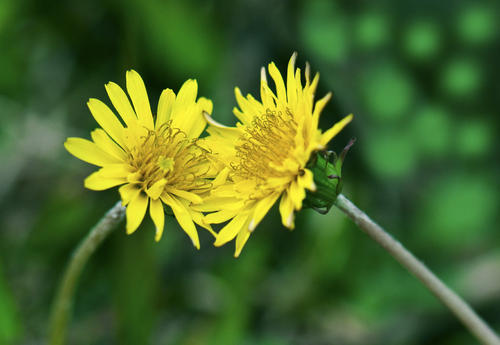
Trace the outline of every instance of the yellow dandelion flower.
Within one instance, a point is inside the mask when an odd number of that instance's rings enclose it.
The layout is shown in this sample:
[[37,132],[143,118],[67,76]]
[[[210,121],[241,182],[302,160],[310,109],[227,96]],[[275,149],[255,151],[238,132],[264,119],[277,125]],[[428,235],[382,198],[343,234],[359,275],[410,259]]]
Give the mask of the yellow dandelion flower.
[[131,234],[139,227],[148,209],[156,228],[155,240],[160,241],[164,227],[164,203],[170,206],[180,225],[190,238],[197,249],[200,245],[194,222],[212,231],[209,225],[204,222],[202,214],[190,206],[202,203],[202,195],[210,189],[210,180],[207,180],[210,165],[206,157],[206,151],[197,142],[206,125],[202,112],[212,113],[212,102],[204,98],[197,98],[197,80],[187,80],[182,86],[177,95],[170,89],[165,89],[161,94],[155,119],[154,120],[144,82],[138,73],[132,70],[126,72],[126,88],[132,104],[124,91],[116,83],[110,82],[104,86],[111,101],[122,121],[104,103],[97,99],[90,99],[87,104],[95,120],[101,127],[91,132],[92,141],[80,138],[68,138],[64,145],[71,154],[84,161],[102,168],[86,178],[84,182],[85,187],[92,190],[103,190],[122,185],[119,189],[123,205],[126,205],[127,233]]
[[244,97],[238,88],[234,90],[239,108],[234,108],[234,113],[239,120],[236,127],[227,127],[218,123],[206,114],[210,135],[204,142],[210,147],[214,158],[225,167],[214,181],[211,195],[204,204],[194,207],[202,211],[219,211],[206,215],[206,221],[210,223],[219,223],[232,219],[218,234],[215,245],[220,246],[236,238],[236,246],[235,257],[239,255],[250,235],[272,206],[281,197],[279,208],[283,224],[290,229],[294,229],[294,211],[300,210],[307,190],[316,190],[313,174],[306,166],[313,153],[324,149],[329,141],[347,124],[353,119],[351,114],[323,133],[318,128],[320,113],[331,97],[330,93],[314,104],[314,95],[319,79],[318,73],[311,81],[309,66],[305,69],[305,86],[302,85],[300,68],[295,69],[296,53],[289,60],[286,84],[274,63],[269,64],[268,69],[276,88],[276,93],[271,90],[268,84],[265,69],[261,72],[261,102],[250,95]]

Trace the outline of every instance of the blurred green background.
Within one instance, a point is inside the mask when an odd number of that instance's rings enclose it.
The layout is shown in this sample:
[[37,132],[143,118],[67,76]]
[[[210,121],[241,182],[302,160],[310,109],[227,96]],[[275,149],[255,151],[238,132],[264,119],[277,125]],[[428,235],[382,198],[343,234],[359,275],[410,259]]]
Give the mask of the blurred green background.
[[[169,1],[107,0],[69,1],[1,0],[0,9],[0,344],[43,344],[51,300],[69,254],[87,231],[119,197],[116,189],[103,192],[84,190],[83,178],[96,169],[67,154],[62,145],[67,136],[87,137],[96,125],[84,103],[92,96],[109,103],[103,85],[110,80],[124,86],[126,69],[134,68],[144,77],[154,109],[161,90],[168,87],[177,90],[186,78],[197,77],[201,94],[214,100],[216,119],[232,125],[233,87],[258,95],[260,66],[274,60],[283,71],[293,50],[299,52],[299,66],[309,60],[313,71],[321,71],[318,97],[332,90],[335,96],[322,115],[323,130],[348,113],[355,113],[355,120],[329,147],[339,151],[352,136],[358,139],[344,166],[345,194],[402,241],[478,310],[499,331],[500,323],[499,151],[498,147],[500,55],[498,1],[320,1],[249,0]],[[334,208],[326,217],[309,210],[299,213],[295,231],[289,233],[281,225],[275,208],[251,238],[238,261],[232,258],[233,244],[214,249],[210,236],[202,231],[202,250],[196,251],[174,220],[169,220],[161,243],[155,243],[152,221],[147,220],[133,236],[125,236],[124,225],[107,240],[86,268],[78,288],[69,344],[285,345],[334,344],[347,345],[478,344],[442,305],[390,257]]]

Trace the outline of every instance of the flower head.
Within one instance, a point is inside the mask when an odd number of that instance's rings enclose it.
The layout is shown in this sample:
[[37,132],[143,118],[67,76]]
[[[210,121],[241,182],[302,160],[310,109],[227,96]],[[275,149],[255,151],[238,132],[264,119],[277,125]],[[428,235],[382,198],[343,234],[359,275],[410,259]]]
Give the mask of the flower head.
[[164,203],[170,206],[180,225],[189,236],[195,247],[199,248],[199,239],[194,222],[212,231],[210,226],[205,223],[200,212],[193,210],[191,206],[202,202],[202,195],[208,191],[211,184],[207,178],[210,168],[206,150],[199,146],[198,138],[207,124],[201,113],[212,113],[212,104],[210,100],[203,98],[197,99],[197,80],[187,80],[176,95],[171,89],[165,89],[160,96],[156,118],[153,117],[145,85],[139,74],[132,70],[126,73],[126,88],[132,104],[126,94],[117,84],[110,82],[105,87],[111,101],[122,121],[102,102],[96,99],[90,99],[87,104],[95,120],[101,127],[91,132],[92,141],[80,138],[68,138],[64,145],[69,152],[78,158],[101,168],[86,178],[84,183],[85,187],[94,190],[102,190],[121,185],[119,189],[123,205],[126,205],[127,233],[131,234],[138,228],[148,209],[156,228],[155,240],[160,240],[164,226]]
[[305,71],[305,84],[302,85],[300,69],[295,68],[296,54],[292,55],[288,65],[286,85],[274,63],[269,64],[268,69],[277,90],[273,92],[268,85],[265,68],[261,74],[261,100],[259,101],[250,95],[244,97],[238,88],[234,89],[239,107],[234,109],[234,113],[239,120],[236,127],[227,127],[220,124],[207,115],[210,137],[204,141],[210,148],[216,161],[225,167],[214,182],[214,186],[210,197],[202,207],[204,211],[219,210],[206,216],[207,223],[219,223],[232,219],[218,234],[215,246],[223,245],[236,237],[236,248],[235,257],[239,255],[249,236],[277,200],[281,197],[279,208],[283,224],[290,229],[294,229],[294,211],[301,209],[307,190],[316,190],[313,174],[306,166],[315,151],[324,150],[328,142],[353,118],[351,114],[323,133],[318,128],[320,113],[330,98],[330,93],[314,104],[314,95],[319,79],[318,73],[311,81],[308,64]]

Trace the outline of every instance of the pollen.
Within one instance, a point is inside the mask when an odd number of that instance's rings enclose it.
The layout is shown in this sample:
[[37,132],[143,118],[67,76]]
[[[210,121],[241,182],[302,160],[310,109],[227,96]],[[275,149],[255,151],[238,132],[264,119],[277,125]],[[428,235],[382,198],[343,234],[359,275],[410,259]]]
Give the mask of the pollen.
[[160,156],[158,160],[158,165],[163,171],[168,172],[173,169],[174,165],[174,159],[169,157]]
[[247,127],[244,134],[240,136],[236,150],[236,155],[239,159],[238,163],[232,165],[233,170],[239,175],[244,178],[254,178],[265,181],[270,178],[287,176],[287,172],[284,164],[286,160],[292,158],[293,153],[295,146],[295,137],[297,133],[297,124],[290,110],[280,111],[274,111],[267,109],[265,114],[255,118],[250,126]]
[[188,139],[185,133],[179,129],[171,127],[171,123],[167,122],[155,130],[146,130],[146,135],[140,135],[134,140],[135,144],[130,147],[128,151],[128,159],[129,165],[133,171],[133,175],[138,176],[137,180],[138,184],[142,185],[142,189],[149,189],[156,183],[162,180],[166,181],[165,188],[169,186],[177,189],[195,191],[199,191],[210,187],[203,177],[206,173],[208,169],[206,157],[206,151],[197,145],[197,139]]

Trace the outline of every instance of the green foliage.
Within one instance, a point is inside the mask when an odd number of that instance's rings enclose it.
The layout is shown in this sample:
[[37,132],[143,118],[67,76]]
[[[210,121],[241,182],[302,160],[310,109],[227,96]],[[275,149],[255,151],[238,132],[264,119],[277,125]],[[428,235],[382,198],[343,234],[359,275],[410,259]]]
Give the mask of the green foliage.
[[[498,177],[500,169],[496,139],[499,124],[498,71],[498,2],[484,0],[452,4],[412,1],[359,2],[319,0],[288,2],[280,0],[231,1],[227,0],[194,1],[70,1],[0,0],[0,223],[0,345],[43,343],[50,303],[68,257],[81,238],[119,196],[116,190],[97,192],[84,190],[82,180],[95,169],[69,156],[61,146],[66,136],[86,137],[97,125],[84,105],[91,96],[110,104],[102,85],[110,80],[124,86],[124,71],[133,68],[142,72],[154,110],[162,88],[177,89],[186,78],[197,78],[201,95],[214,100],[214,118],[228,124],[233,123],[234,85],[258,96],[260,67],[273,60],[282,69],[293,51],[298,51],[298,67],[309,61],[312,73],[321,72],[317,96],[333,91],[333,98],[320,116],[323,131],[347,114],[354,113],[354,119],[328,146],[339,153],[352,136],[358,139],[342,169],[344,193],[446,279],[451,276],[475,276],[461,292],[498,331],[500,326],[499,287],[477,288],[499,273],[495,265],[477,267],[473,264],[500,248]],[[308,209],[298,213],[294,232],[283,229],[275,206],[252,235],[239,259],[233,259],[233,244],[214,249],[211,235],[200,229],[201,251],[197,251],[175,221],[168,216],[163,239],[155,244],[153,224],[146,222],[133,236],[126,236],[122,225],[101,247],[82,274],[69,333],[72,344],[280,345],[289,344],[454,344],[475,343],[454,318],[421,285],[334,208],[325,216]]]

